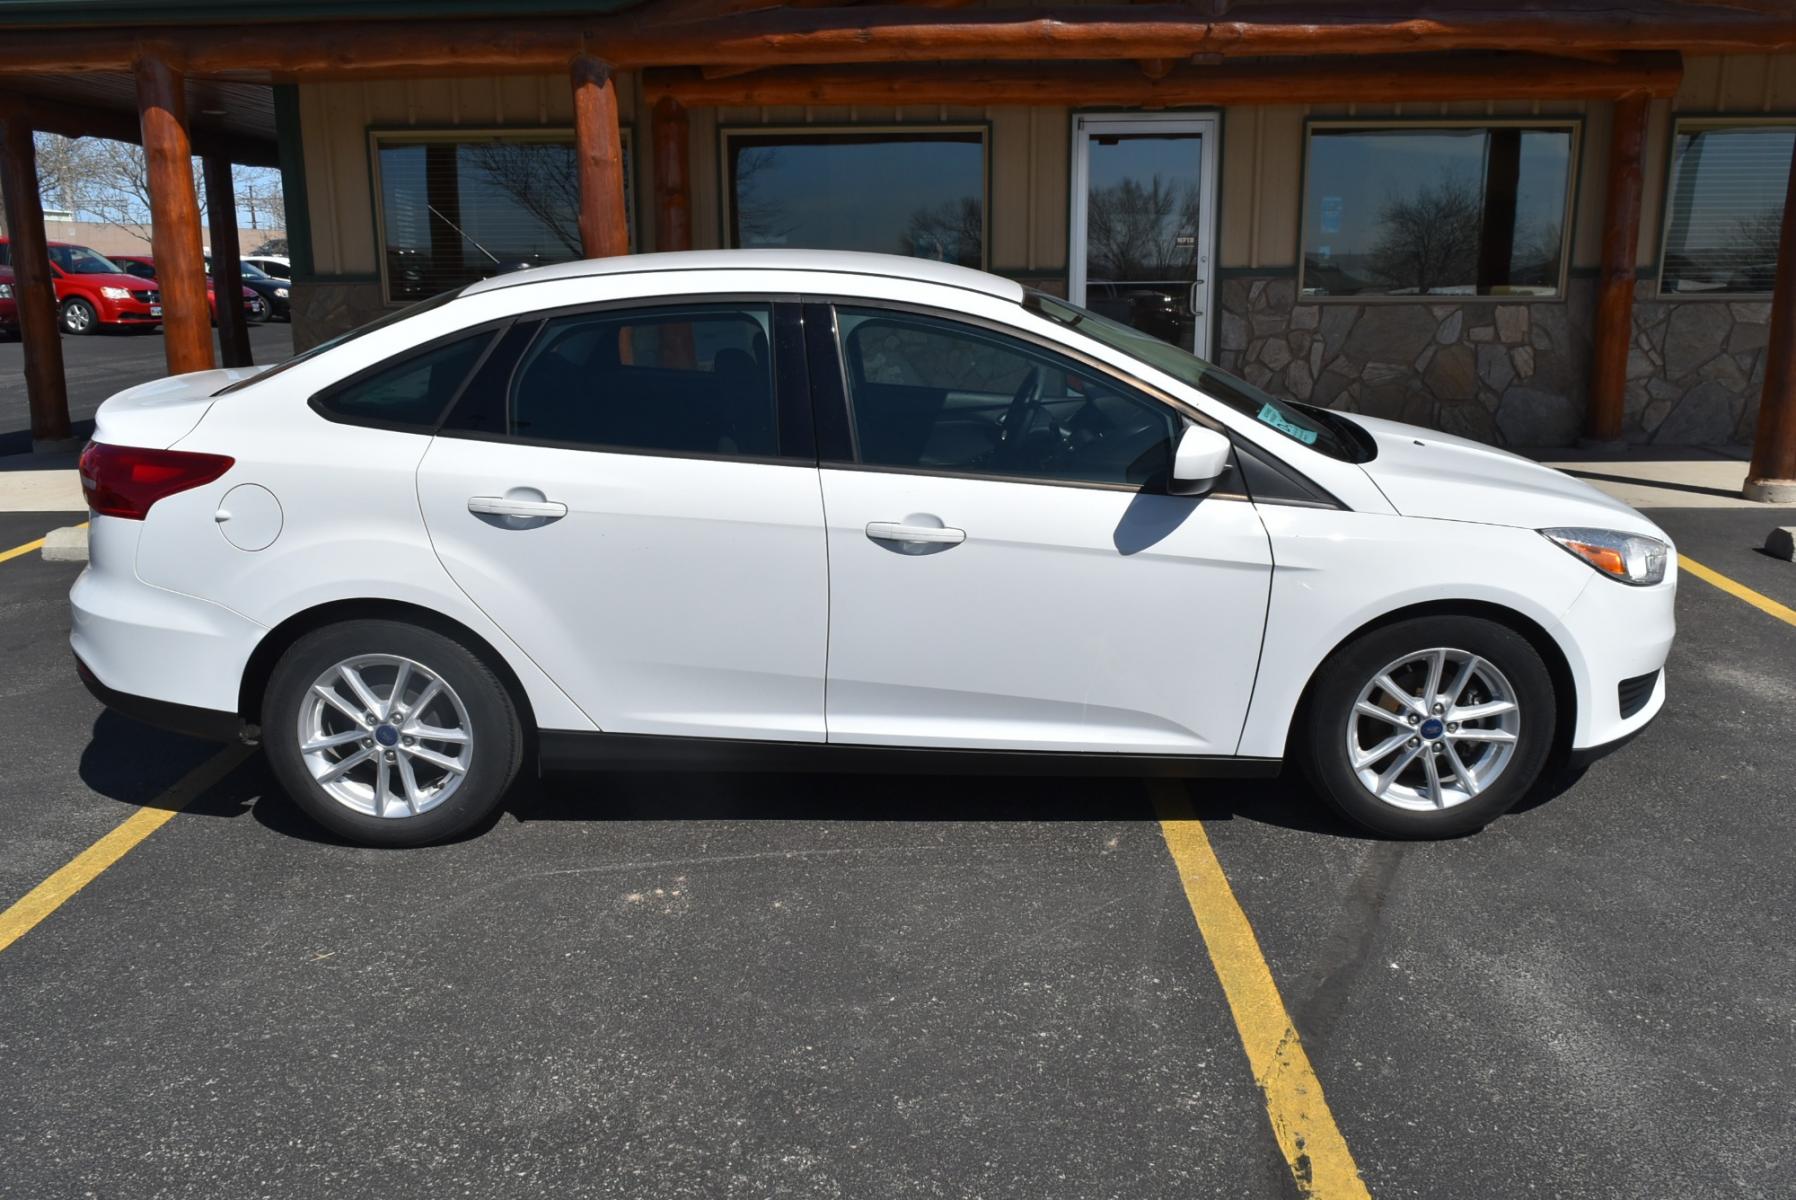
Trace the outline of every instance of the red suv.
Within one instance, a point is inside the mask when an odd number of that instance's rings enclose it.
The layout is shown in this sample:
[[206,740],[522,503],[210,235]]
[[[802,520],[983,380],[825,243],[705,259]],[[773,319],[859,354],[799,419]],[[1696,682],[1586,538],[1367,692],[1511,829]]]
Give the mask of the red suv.
[[[48,250],[55,294],[58,302],[61,328],[68,334],[94,333],[100,325],[129,326],[156,326],[162,321],[159,287],[154,282],[133,277],[109,259],[84,246],[51,241]],[[9,241],[0,237],[0,266],[11,266]]]

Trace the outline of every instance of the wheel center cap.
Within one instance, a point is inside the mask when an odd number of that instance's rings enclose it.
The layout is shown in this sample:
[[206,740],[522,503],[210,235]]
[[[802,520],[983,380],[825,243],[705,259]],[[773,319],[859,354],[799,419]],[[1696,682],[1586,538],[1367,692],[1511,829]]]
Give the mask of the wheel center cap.
[[1423,737],[1429,740],[1439,739],[1445,731],[1445,726],[1441,719],[1431,716],[1420,725],[1419,731]]
[[399,731],[394,725],[384,723],[374,728],[373,735],[376,741],[383,746],[390,747],[397,745],[399,738]]

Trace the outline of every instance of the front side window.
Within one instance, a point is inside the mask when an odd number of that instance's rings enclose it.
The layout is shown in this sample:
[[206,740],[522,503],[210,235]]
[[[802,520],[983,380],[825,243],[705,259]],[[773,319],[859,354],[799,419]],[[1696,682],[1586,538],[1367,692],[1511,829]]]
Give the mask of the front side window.
[[433,429],[454,399],[495,333],[489,329],[446,343],[328,390],[317,398],[316,404],[328,413],[354,421],[414,427],[422,431]]
[[1575,151],[1573,124],[1442,125],[1357,127],[1318,122],[1309,131],[1302,227],[1302,293],[1309,297],[1555,297],[1562,292]]
[[1372,446],[1354,427],[1329,411],[1280,399],[1220,369],[1179,346],[1164,341],[1144,331],[1048,295],[1031,291],[1024,302],[1031,311],[1133,358],[1246,415],[1291,440],[1336,459],[1357,462],[1370,461]]
[[1018,339],[957,321],[890,310],[843,307],[837,315],[859,461],[865,465],[1041,480],[1143,486],[1164,478],[1182,418],[1164,406],[1120,385],[1108,376]]
[[[407,303],[496,274],[585,257],[578,228],[579,186],[572,133],[564,132],[447,135],[373,134],[385,286],[389,303]],[[629,131],[624,129],[622,146],[624,179],[632,177]],[[633,197],[625,186],[626,220],[633,230]]]
[[778,457],[770,306],[763,304],[701,304],[576,314],[546,320],[512,373],[503,415],[470,412],[460,427],[530,441],[644,453],[762,458]]
[[792,247],[899,254],[978,268],[985,266],[986,145],[984,128],[917,128],[882,130],[731,131],[724,136],[731,248]]
[[1792,153],[1796,143],[1796,121],[1725,122],[1683,121],[1678,124],[1669,176],[1660,288],[1665,294],[1764,295],[1772,292]]
[[71,245],[50,245],[48,249],[48,257],[53,264],[67,274],[76,275],[119,274],[124,273],[118,264],[94,251],[83,246]]

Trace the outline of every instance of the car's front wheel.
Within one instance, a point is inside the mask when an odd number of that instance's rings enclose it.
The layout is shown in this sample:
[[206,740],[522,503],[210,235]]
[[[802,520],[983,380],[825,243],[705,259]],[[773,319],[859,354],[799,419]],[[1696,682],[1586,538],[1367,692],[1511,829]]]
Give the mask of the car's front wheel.
[[478,656],[458,641],[432,630],[384,619],[348,621],[306,634],[285,652],[270,675],[262,710],[262,738],[276,778],[300,807],[321,825],[359,844],[380,846],[413,846],[443,840],[468,830],[496,809],[520,767],[523,741],[518,713],[504,685]]
[[1334,654],[1317,675],[1307,701],[1302,760],[1315,786],[1349,819],[1373,832],[1397,838],[1453,837],[1480,828],[1516,804],[1538,779],[1551,749],[1558,716],[1551,674],[1528,639],[1503,624],[1469,615],[1415,618],[1371,631]]
[[76,296],[64,302],[60,310],[60,324],[64,332],[75,335],[91,334],[97,330],[99,323],[98,315],[92,304]]

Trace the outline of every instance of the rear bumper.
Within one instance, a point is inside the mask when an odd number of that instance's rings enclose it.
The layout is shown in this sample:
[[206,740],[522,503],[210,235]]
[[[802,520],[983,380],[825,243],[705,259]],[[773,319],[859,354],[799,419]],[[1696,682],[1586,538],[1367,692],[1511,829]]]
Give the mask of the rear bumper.
[[77,654],[75,661],[78,677],[90,693],[109,709],[147,724],[191,737],[216,741],[236,740],[244,732],[245,724],[237,713],[190,706],[122,692],[106,686]]

